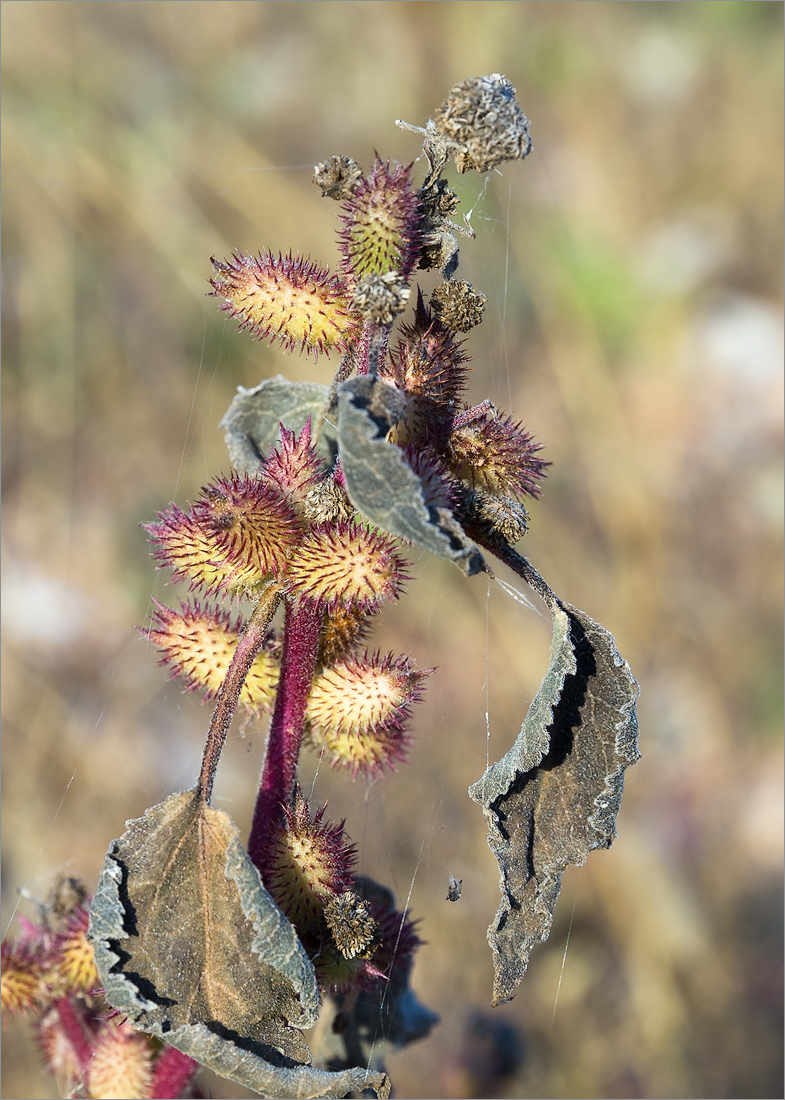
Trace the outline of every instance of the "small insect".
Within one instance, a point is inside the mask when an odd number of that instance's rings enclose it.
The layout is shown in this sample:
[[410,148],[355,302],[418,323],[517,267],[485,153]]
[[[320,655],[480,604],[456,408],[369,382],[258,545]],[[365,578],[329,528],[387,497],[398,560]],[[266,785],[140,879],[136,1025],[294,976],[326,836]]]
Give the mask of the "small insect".
[[449,887],[446,899],[451,902],[456,902],[461,898],[462,884],[462,880],[456,879],[451,873],[449,876]]

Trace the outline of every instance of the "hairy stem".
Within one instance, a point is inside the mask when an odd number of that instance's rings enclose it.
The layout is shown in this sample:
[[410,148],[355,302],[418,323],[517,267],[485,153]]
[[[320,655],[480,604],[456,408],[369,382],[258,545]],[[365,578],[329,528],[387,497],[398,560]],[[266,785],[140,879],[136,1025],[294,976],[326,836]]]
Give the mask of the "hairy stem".
[[156,1062],[149,1094],[151,1100],[176,1100],[183,1095],[200,1067],[199,1063],[172,1047],[164,1047]]
[[216,770],[246,677],[263,644],[270,625],[281,598],[281,585],[272,582],[265,590],[238,642],[225,678],[219,690],[207,735],[201,770],[197,786],[203,801],[209,804]]
[[71,1000],[66,997],[62,997],[56,1003],[56,1008],[61,1026],[83,1073],[87,1070],[92,1056],[92,1050],[73,1004]]
[[304,727],[306,705],[316,665],[322,614],[313,604],[302,602],[294,604],[287,598],[286,605],[281,672],[270,730],[260,788],[256,803],[248,847],[249,857],[257,864],[264,847],[270,823],[279,812],[281,805],[288,805],[293,792]]
[[533,589],[544,601],[550,607],[559,602],[554,592],[534,568],[529,561],[507,544],[500,545],[495,542],[482,538],[476,529],[467,528],[467,533],[477,542],[482,545],[501,561],[507,565]]

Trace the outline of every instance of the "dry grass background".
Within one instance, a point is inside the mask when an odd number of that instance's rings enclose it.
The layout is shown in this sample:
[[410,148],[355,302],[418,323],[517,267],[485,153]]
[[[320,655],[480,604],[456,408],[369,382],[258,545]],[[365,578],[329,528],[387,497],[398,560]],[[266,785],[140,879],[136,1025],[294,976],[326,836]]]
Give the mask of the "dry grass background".
[[[557,592],[609,627],[640,682],[641,762],[629,772],[616,845],[566,874],[551,940],[536,952],[516,1000],[490,1010],[491,962],[484,933],[497,905],[497,875],[480,813],[464,793],[486,764],[485,708],[489,709],[491,759],[507,750],[547,663],[549,624],[477,577],[468,582],[446,564],[416,557],[410,597],[385,615],[377,643],[439,667],[417,716],[411,766],[368,788],[320,770],[315,786],[361,846],[363,869],[393,886],[423,920],[414,987],[443,1020],[429,1039],[389,1060],[398,1097],[782,1097],[782,5],[774,3],[64,2],[5,0],[2,6],[3,340],[3,929],[23,888],[42,898],[58,871],[94,884],[107,845],[129,817],[194,781],[207,714],[167,679],[131,626],[146,619],[151,591],[164,596],[138,525],[175,497],[181,505],[227,463],[218,423],[236,387],[276,373],[327,380],[329,368],[267,349],[238,334],[205,293],[211,253],[292,247],[334,265],[334,206],[310,184],[311,166],[333,152],[413,160],[419,142],[392,125],[397,116],[420,124],[458,79],[498,70],[509,76],[532,123],[534,155],[490,178],[457,181],[479,235],[462,246],[462,273],[490,297],[485,323],[471,335],[474,392],[523,417],[555,464],[524,549]],[[265,729],[250,722],[236,730],[219,773],[218,803],[247,828]],[[4,1030],[3,1096],[56,1096],[22,1024]],[[460,904],[445,903],[448,870],[465,882]],[[249,1095],[214,1078],[214,1096]]]

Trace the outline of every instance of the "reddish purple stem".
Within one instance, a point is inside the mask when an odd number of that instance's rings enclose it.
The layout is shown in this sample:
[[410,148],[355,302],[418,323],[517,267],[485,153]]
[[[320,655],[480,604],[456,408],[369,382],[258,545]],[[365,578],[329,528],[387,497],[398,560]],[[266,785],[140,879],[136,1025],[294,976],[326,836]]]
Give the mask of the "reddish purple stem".
[[288,598],[285,602],[284,637],[280,679],[270,729],[261,783],[257,799],[247,851],[253,863],[259,866],[271,822],[281,811],[281,806],[289,804],[294,788],[299,754],[304,730],[306,706],[316,665],[322,614],[312,603],[303,602],[293,605]]
[[150,1100],[176,1100],[183,1096],[200,1066],[198,1062],[172,1047],[164,1047],[156,1062],[149,1095]]
[[249,671],[264,642],[271,622],[281,598],[281,586],[274,582],[265,590],[246,627],[238,642],[225,678],[220,688],[208,731],[200,775],[197,787],[203,800],[209,804],[216,770],[231,722],[234,715],[241,691]]
[[71,1000],[65,997],[56,1001],[56,1008],[63,1031],[77,1059],[83,1074],[87,1072],[92,1055],[92,1050],[84,1029]]

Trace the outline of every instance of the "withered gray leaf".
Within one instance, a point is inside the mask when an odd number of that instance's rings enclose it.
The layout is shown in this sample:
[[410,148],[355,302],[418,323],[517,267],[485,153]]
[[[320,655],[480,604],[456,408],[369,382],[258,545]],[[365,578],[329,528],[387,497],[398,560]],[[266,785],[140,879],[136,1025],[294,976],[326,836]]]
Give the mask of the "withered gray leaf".
[[[327,386],[308,382],[294,383],[279,375],[251,388],[240,387],[220,425],[225,431],[225,439],[232,465],[241,473],[253,473],[261,468],[262,461],[279,443],[281,422],[287,429],[299,432],[310,415],[314,424],[324,409],[329,393]],[[335,431],[329,423],[324,422],[317,444],[320,455],[329,465],[333,463]]]
[[338,444],[348,494],[355,508],[383,530],[408,540],[455,563],[470,576],[485,569],[483,557],[448,510],[429,505],[425,499],[422,481],[406,462],[401,449],[386,440],[386,435],[401,416],[403,396],[389,383],[367,375],[350,378],[338,387]]
[[618,654],[613,637],[586,614],[555,598],[547,600],[554,618],[550,665],[511,750],[468,789],[471,797],[481,805],[489,824],[488,841],[500,867],[501,904],[487,934],[494,958],[494,1004],[511,999],[526,969],[531,948],[548,937],[565,867],[583,864],[592,849],[610,846],[616,834],[615,823],[622,795],[624,770],[638,759],[636,703],[639,689],[626,661]]
[[353,1089],[375,1088],[379,1095],[389,1095],[388,1079],[357,1069],[338,1074],[310,1067],[310,1053],[300,1031],[317,1022],[319,996],[313,966],[289,921],[273,902],[241,845],[238,832],[228,815],[205,805],[195,790],[175,794],[127,824],[127,832],[110,846],[91,908],[90,927],[98,971],[108,1003],[126,1014],[133,1026],[158,1037],[222,1075],[268,1097],[341,1097]]

